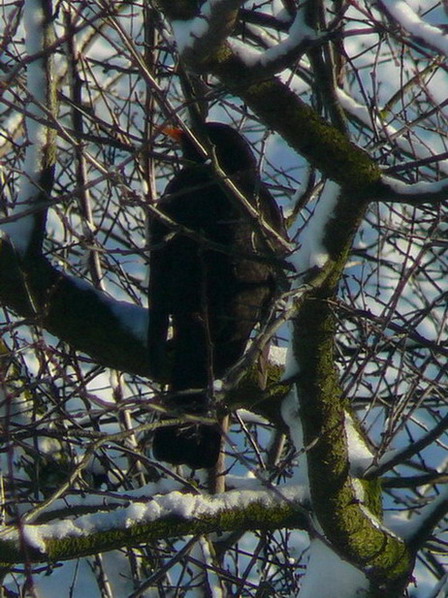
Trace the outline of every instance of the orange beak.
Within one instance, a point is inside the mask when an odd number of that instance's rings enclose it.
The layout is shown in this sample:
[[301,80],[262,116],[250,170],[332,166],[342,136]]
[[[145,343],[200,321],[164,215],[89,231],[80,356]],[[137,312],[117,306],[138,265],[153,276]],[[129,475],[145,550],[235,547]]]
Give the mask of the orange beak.
[[184,131],[180,128],[173,127],[169,126],[167,126],[162,128],[162,132],[170,137],[179,143],[181,142],[184,136]]

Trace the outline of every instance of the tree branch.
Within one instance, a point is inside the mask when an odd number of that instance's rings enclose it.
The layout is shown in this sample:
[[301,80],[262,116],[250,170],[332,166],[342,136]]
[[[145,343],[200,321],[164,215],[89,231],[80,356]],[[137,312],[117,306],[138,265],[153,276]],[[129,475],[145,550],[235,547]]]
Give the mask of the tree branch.
[[[0,563],[5,564],[66,560],[148,542],[187,535],[229,531],[272,530],[282,528],[309,529],[308,516],[300,505],[301,491],[297,488],[268,490],[232,491],[214,497],[186,494],[176,492],[163,496],[155,496],[144,502],[133,500],[129,506],[115,508],[112,513],[94,508],[90,514],[73,519],[38,525],[22,525],[22,539],[14,526],[5,527],[0,534]],[[25,539],[25,546],[20,541]]]
[[378,187],[378,193],[377,200],[389,203],[404,203],[416,206],[428,203],[437,205],[446,200],[448,192],[448,179],[444,179],[436,182],[427,182],[423,181],[418,183],[410,184],[405,183],[387,176],[383,176],[381,183]]
[[40,326],[78,350],[86,353],[102,365],[141,375],[149,375],[146,341],[147,311],[134,305],[114,300],[87,283],[66,274],[53,267],[43,256],[26,260],[26,269],[9,242],[0,238],[0,270],[1,274],[0,295],[0,302],[35,324]]
[[[52,0],[26,0],[24,8],[25,37],[28,56],[34,56],[33,61],[28,64],[27,89],[29,103],[28,114],[25,120],[29,144],[26,148],[24,171],[21,177],[19,194],[11,213],[16,215],[26,212],[28,208],[41,206],[47,202],[53,186],[56,157],[56,130],[41,122],[42,116],[56,119],[56,78],[53,71],[53,54],[47,50],[54,40]],[[47,213],[45,209],[37,209],[33,214],[25,215],[17,221],[6,226],[6,230],[15,246],[22,256],[38,255],[41,251],[44,237]]]

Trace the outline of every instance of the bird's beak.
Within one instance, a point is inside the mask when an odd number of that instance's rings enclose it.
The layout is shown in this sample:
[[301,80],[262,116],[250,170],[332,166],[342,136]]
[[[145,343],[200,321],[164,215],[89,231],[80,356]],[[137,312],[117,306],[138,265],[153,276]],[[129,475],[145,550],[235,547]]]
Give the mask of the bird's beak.
[[174,140],[179,143],[181,142],[184,136],[184,133],[182,129],[174,127],[167,126],[162,128],[162,132],[170,137]]

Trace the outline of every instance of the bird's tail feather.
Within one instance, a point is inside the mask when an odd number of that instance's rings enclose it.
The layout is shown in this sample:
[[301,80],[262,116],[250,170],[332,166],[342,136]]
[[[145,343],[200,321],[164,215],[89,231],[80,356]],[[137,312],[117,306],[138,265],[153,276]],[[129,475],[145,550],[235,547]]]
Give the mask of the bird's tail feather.
[[221,434],[218,426],[187,423],[182,425],[160,427],[155,432],[153,443],[153,454],[156,459],[168,462],[175,465],[185,464],[195,469],[212,467],[216,464],[220,450],[221,444]]

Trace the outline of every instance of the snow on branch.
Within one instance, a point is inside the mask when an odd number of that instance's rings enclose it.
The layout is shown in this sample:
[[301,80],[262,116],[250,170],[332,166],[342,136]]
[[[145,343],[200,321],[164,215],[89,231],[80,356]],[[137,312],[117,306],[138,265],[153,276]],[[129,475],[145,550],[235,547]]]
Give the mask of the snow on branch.
[[[26,47],[28,57],[36,56],[27,65],[27,96],[28,105],[25,120],[28,142],[18,196],[10,214],[13,218],[23,213],[27,214],[3,226],[3,230],[8,234],[16,250],[23,256],[29,252],[38,253],[41,248],[45,224],[45,206],[48,202],[48,195],[52,187],[55,156],[54,144],[55,140],[55,132],[48,125],[48,120],[54,117],[56,109],[54,78],[52,74],[52,58],[46,50],[53,38],[52,13],[51,0],[26,0],[24,4],[24,19]],[[33,213],[29,213],[29,208],[37,208]]]
[[327,227],[329,221],[334,218],[334,213],[341,190],[340,186],[330,180],[326,185],[322,195],[315,207],[313,212],[306,224],[300,235],[301,246],[293,253],[290,259],[299,274],[304,274],[314,267],[323,268],[329,258],[329,252],[325,242],[325,234]]
[[272,73],[282,70],[288,66],[308,49],[312,45],[320,43],[326,39],[322,36],[317,35],[315,31],[306,24],[305,19],[305,12],[302,7],[297,10],[296,16],[289,30],[289,34],[284,40],[262,52],[249,48],[244,44],[235,40],[230,40],[230,46],[233,50],[246,65],[255,68],[261,68]]
[[419,17],[409,4],[403,0],[381,0],[380,4],[390,16],[396,22],[413,37],[426,46],[432,48],[448,57],[448,36],[442,32],[439,28],[429,24]]
[[293,486],[270,490],[233,490],[220,495],[206,496],[195,494],[186,494],[176,491],[163,495],[153,496],[145,501],[131,500],[127,506],[108,511],[97,511],[75,518],[33,525],[21,525],[20,532],[13,526],[3,528],[0,537],[0,557],[3,563],[13,563],[23,560],[24,550],[27,559],[36,562],[50,560],[64,560],[132,544],[163,538],[180,536],[193,533],[200,534],[218,530],[225,531],[236,531],[256,529],[275,529],[279,527],[307,528],[307,517],[300,506],[303,493],[301,487]]
[[382,189],[381,194],[378,198],[380,201],[402,203],[407,203],[413,205],[420,205],[424,203],[429,203],[438,204],[447,199],[448,195],[448,179],[444,179],[436,182],[429,182],[423,181],[416,183],[408,184],[388,176],[382,176]]
[[[232,30],[237,13],[235,9],[242,3],[230,0],[210,0],[203,5],[199,15],[192,19],[186,20],[173,20],[172,25],[179,53],[188,61],[197,67],[209,57],[226,39]],[[261,69],[265,72],[273,73],[283,70],[313,45],[319,44],[328,39],[328,35],[320,36],[305,23],[305,12],[303,8],[298,10],[287,37],[263,52],[259,52],[236,40],[229,40],[229,46],[247,66],[257,70]]]
[[43,257],[38,257],[32,260],[32,266],[25,274],[25,280],[22,265],[11,245],[6,239],[0,239],[0,271],[2,275],[2,283],[0,287],[0,302],[6,305],[25,318],[37,318],[40,324],[50,332],[79,350],[89,355],[103,365],[143,375],[149,375],[149,368],[146,341],[148,312],[144,308],[128,303],[115,300],[106,294],[95,289],[91,284],[69,275],[59,270]]
[[178,50],[180,55],[187,55],[189,61],[199,65],[218,49],[232,30],[237,16],[238,9],[242,3],[242,0],[209,0],[202,5],[198,15],[192,19],[186,20],[175,20],[171,22]]

